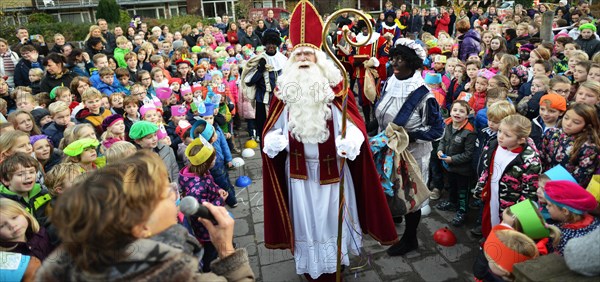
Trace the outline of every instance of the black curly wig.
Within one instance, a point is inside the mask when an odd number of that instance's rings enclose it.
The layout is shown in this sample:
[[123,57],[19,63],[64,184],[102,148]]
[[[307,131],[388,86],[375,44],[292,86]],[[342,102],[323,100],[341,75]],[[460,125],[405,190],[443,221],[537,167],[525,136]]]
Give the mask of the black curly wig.
[[423,60],[418,56],[414,50],[404,45],[398,44],[390,49],[389,54],[390,59],[395,57],[399,57],[403,59],[402,60],[406,62],[408,68],[412,70],[417,70],[423,68]]

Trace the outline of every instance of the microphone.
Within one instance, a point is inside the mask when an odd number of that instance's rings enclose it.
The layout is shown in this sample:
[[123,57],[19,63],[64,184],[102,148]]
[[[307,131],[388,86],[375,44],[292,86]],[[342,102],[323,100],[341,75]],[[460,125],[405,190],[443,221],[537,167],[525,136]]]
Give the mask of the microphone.
[[197,199],[191,196],[187,196],[182,199],[179,207],[181,212],[185,215],[198,218],[198,217],[211,220],[212,224],[218,224],[214,217],[210,212],[206,206],[200,205]]

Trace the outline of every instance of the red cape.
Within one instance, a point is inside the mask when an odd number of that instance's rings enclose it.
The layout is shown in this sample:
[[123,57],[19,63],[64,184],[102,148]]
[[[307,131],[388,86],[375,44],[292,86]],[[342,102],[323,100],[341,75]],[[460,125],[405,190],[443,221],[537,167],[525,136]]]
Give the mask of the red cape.
[[[364,122],[359,114],[353,94],[349,92],[347,112],[349,118],[361,131],[365,139],[360,150],[361,154],[353,161],[346,161],[352,176],[357,204],[360,225],[363,233],[368,234],[383,245],[390,245],[396,242],[398,237],[384,193],[378,178],[369,144]],[[262,152],[263,170],[264,224],[265,247],[272,249],[289,249],[294,252],[294,236],[292,223],[289,210],[287,180],[285,176],[287,152],[283,150],[274,158],[270,158]],[[268,119],[263,130],[262,137],[272,128],[280,116],[285,106],[281,100],[274,98],[271,102]],[[342,110],[342,97],[336,97],[333,103],[338,109]],[[342,88],[342,82],[332,90],[338,94]],[[330,209],[337,209],[337,205],[330,205]]]

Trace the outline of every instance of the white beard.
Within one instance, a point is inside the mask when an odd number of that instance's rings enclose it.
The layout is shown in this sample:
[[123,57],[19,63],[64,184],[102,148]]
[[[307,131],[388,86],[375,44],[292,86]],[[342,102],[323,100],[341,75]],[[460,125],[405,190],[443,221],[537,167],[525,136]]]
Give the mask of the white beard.
[[[295,139],[301,142],[315,144],[325,142],[329,137],[329,131],[327,127],[327,121],[332,118],[332,114],[330,106],[335,96],[331,88],[332,83],[340,83],[334,81],[332,82],[322,70],[325,69],[327,64],[320,65],[308,62],[295,62],[290,58],[283,70],[283,74],[278,78],[279,92],[278,98],[282,100],[286,105],[289,115],[288,127],[291,134]],[[339,76],[339,70],[331,63],[331,72],[337,71]],[[303,65],[308,65],[308,68],[299,68]]]

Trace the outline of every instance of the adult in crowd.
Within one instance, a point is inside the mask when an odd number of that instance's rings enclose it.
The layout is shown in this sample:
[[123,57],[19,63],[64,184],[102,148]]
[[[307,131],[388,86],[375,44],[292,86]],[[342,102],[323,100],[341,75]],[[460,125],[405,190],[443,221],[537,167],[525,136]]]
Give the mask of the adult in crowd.
[[14,77],[15,67],[19,61],[19,57],[17,53],[9,49],[9,45],[7,40],[3,38],[0,38],[0,75],[3,75],[7,77],[6,81],[10,88],[14,88]]
[[229,25],[229,28],[226,33],[227,37],[227,41],[233,45],[238,44],[239,40],[237,35],[238,33],[238,28],[237,23],[234,22]]
[[439,33],[439,32],[443,31],[447,33],[448,33],[449,29],[450,20],[450,16],[445,7],[441,7],[440,10],[440,14],[436,16],[435,25],[435,36],[438,37]]
[[[234,221],[224,208],[204,203],[219,225],[215,225],[209,220],[199,219],[207,229],[220,257],[211,263],[212,273],[200,273],[198,257],[202,248],[196,239],[181,225],[177,224],[176,192],[168,182],[168,175],[164,164],[158,155],[148,150],[142,150],[118,163],[111,164],[102,170],[92,172],[83,180],[64,192],[54,206],[52,219],[64,243],[53,252],[54,259],[44,261],[35,278],[41,281],[93,281],[135,280],[158,281],[167,278],[177,281],[254,281],[254,275],[250,267],[246,251],[242,249],[236,250],[233,245]],[[98,220],[99,213],[103,218]]]
[[20,56],[22,56],[20,52],[21,48],[26,45],[31,45],[35,47],[40,55],[44,56],[48,54],[49,50],[42,35],[34,35],[30,37],[28,30],[24,27],[19,27],[16,31],[17,43],[10,48]]
[[107,54],[112,54],[113,52],[116,47],[116,35],[109,31],[107,21],[104,19],[100,18],[99,20],[98,18],[96,23],[100,28],[102,36],[106,41],[106,50]]
[[267,30],[267,28],[263,19],[259,19],[261,20],[258,20],[256,26],[254,30],[254,33],[258,36],[262,43],[262,37],[263,33]]
[[409,23],[408,30],[409,28],[409,33],[414,34],[416,37],[420,33],[423,27],[423,18],[420,13],[420,11],[418,7],[416,7],[412,9],[412,13],[410,19],[409,18]]
[[459,60],[465,62],[470,54],[479,54],[481,47],[481,38],[479,34],[475,29],[471,29],[469,22],[465,20],[462,20],[456,23],[457,38],[459,42]]
[[[265,244],[267,248],[293,249],[296,265],[296,273],[305,275],[308,280],[333,281],[336,270],[336,248],[340,181],[344,176],[345,205],[344,228],[341,240],[342,264],[349,266],[349,252],[358,253],[362,244],[362,233],[370,234],[382,244],[392,244],[397,237],[389,209],[384,205],[385,197],[379,181],[369,181],[376,172],[368,142],[364,123],[359,113],[352,94],[348,93],[348,116],[342,116],[342,75],[321,49],[321,37],[322,23],[316,9],[307,1],[301,1],[294,11],[290,39],[294,47],[279,82],[281,88],[272,102],[269,111],[269,118],[264,130],[263,164],[265,211]],[[342,119],[347,119],[347,134],[342,139]],[[339,166],[341,158],[352,160]],[[302,33],[303,28],[320,32]],[[305,12],[302,18],[301,11]]]
[[92,56],[99,53],[105,53],[104,51],[106,47],[107,42],[105,38],[103,37],[101,29],[98,25],[90,25],[89,32],[84,40],[86,48],[86,52]]
[[77,74],[70,71],[67,66],[67,61],[64,55],[56,53],[52,53],[45,57],[43,62],[46,72],[45,76],[41,79],[40,88],[41,92],[49,92],[55,87],[60,86],[64,86],[66,87],[70,86],[71,82]]
[[31,82],[29,78],[29,70],[32,68],[39,68],[43,70],[42,59],[39,55],[38,51],[34,45],[24,45],[20,50],[22,56],[21,58],[15,67],[14,74],[14,82],[15,86],[30,86]]
[[[389,123],[404,127],[409,136],[409,143],[407,149],[414,157],[422,175],[423,182],[428,184],[428,175],[431,152],[433,148],[432,142],[442,137],[444,129],[444,123],[440,112],[440,108],[433,94],[424,85],[424,81],[421,72],[423,61],[426,57],[426,52],[421,45],[410,39],[401,38],[394,43],[394,47],[390,50],[391,64],[393,71],[393,75],[389,77],[382,90],[382,98],[376,108],[375,116],[379,125],[379,132],[386,130]],[[417,231],[421,216],[421,211],[419,209],[405,215],[406,228],[399,242],[388,249],[387,253],[392,256],[403,255],[418,248]]]
[[247,27],[246,25],[246,32],[242,35],[243,36],[238,38],[239,40],[239,44],[243,46],[248,44],[255,48],[260,45],[261,45],[261,41],[258,36],[254,33],[254,29],[252,25],[248,25]]
[[193,33],[192,31],[192,27],[188,24],[184,24],[182,27],[181,34],[182,35],[184,40],[186,41],[188,46],[195,46],[198,36]]
[[267,16],[265,19],[265,26],[268,28],[278,28],[279,26],[279,21],[272,16],[276,15],[273,13],[273,10],[269,10],[268,12],[267,10]]
[[94,68],[94,66],[89,55],[89,54],[78,48],[75,48],[68,56],[64,56],[67,58],[67,62],[66,67],[70,70],[75,74],[79,76],[83,76],[88,77],[90,76],[90,69]]
[[429,15],[424,17],[424,22],[423,31],[429,33],[433,35],[435,33],[436,29],[436,21],[438,18],[438,13],[437,8],[433,7],[429,10]]

